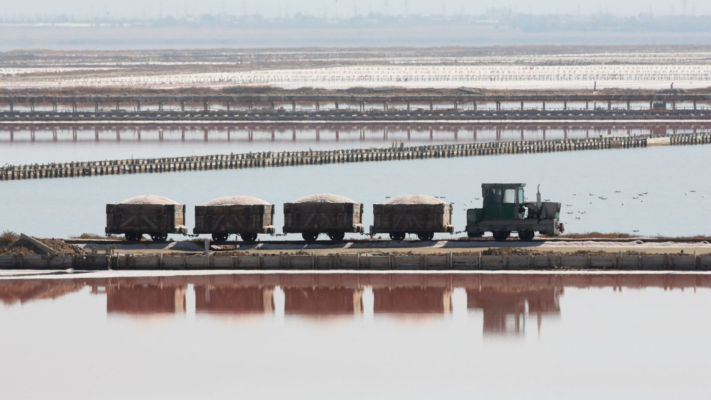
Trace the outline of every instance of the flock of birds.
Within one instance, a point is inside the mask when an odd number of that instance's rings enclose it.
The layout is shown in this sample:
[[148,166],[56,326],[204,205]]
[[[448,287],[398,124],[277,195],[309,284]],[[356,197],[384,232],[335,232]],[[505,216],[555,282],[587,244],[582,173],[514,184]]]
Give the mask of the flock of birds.
[[[632,200],[639,200],[640,204],[645,202],[644,197],[649,195],[649,192],[642,192],[632,196]],[[609,197],[601,196],[597,196],[597,198],[602,201],[607,201]],[[691,193],[696,193],[696,190],[690,190],[684,193],[685,196],[687,196]],[[577,214],[583,215],[587,213],[586,211],[577,210]],[[566,212],[569,216],[575,214],[575,212],[568,211]],[[620,190],[616,190],[614,194],[620,194],[623,192]],[[596,195],[593,193],[589,193],[589,197],[595,197]],[[573,204],[565,204],[566,207],[573,207]],[[580,221],[581,217],[580,216],[576,216],[575,219]],[[621,206],[625,206],[625,201],[621,201]],[[706,198],[706,196],[702,194],[701,199]],[[640,231],[638,230],[633,230],[634,234]],[[592,205],[594,201],[589,201],[589,204]],[[577,196],[577,193],[572,193],[573,196]]]

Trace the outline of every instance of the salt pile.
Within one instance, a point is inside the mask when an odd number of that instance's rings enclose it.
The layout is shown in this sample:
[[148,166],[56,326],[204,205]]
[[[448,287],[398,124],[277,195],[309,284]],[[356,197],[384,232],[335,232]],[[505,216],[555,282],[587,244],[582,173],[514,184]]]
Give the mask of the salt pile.
[[292,203],[351,203],[358,204],[353,200],[343,196],[328,194],[314,194],[298,199]]
[[201,205],[204,206],[222,206],[245,205],[269,205],[271,204],[261,199],[249,196],[244,196],[241,195],[237,196],[227,196],[218,198]]
[[445,202],[441,200],[435,198],[431,196],[423,195],[403,195],[387,200],[383,204],[393,205],[406,204],[444,204]]
[[123,201],[119,204],[150,204],[167,205],[180,204],[172,200],[161,196],[153,195],[146,195],[142,196],[136,196]]

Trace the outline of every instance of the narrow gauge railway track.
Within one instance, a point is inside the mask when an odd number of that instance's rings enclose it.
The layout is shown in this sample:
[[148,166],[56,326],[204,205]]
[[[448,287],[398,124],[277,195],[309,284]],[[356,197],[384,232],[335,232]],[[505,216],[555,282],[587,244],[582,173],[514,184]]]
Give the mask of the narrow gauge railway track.
[[[449,242],[464,243],[489,243],[498,247],[503,247],[507,244],[521,244],[538,245],[546,243],[578,243],[583,242],[616,243],[660,243],[701,244],[711,242],[710,238],[574,238],[545,238],[539,237],[527,242],[523,242],[515,238],[504,241],[497,241],[490,237],[477,238],[455,237],[457,238],[426,241],[421,241],[414,239],[407,239],[402,242],[409,244],[415,244],[428,245],[428,247],[436,247],[440,244],[445,244]],[[132,243],[124,240],[102,239],[62,239],[69,244],[99,244],[104,245],[127,244],[132,245],[158,243],[171,243],[170,241],[158,242],[147,240]],[[334,243],[328,240],[320,240],[311,245],[329,245],[335,248],[341,247],[347,244],[373,244],[396,243],[388,239],[345,239],[339,243]],[[240,241],[229,241],[221,243],[212,243],[218,245],[246,245],[250,246],[259,244],[282,245],[308,245],[302,240],[265,240],[250,244]],[[203,239],[195,239],[194,242],[204,243]]]

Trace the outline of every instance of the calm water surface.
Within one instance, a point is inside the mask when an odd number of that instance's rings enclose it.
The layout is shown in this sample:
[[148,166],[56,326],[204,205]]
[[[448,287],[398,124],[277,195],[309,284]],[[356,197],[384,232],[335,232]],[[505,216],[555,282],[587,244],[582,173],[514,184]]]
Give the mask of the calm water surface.
[[481,207],[481,184],[487,182],[527,182],[527,197],[534,200],[536,185],[541,184],[542,198],[563,203],[562,219],[569,232],[624,232],[632,234],[678,236],[709,234],[711,199],[711,181],[706,177],[711,158],[711,146],[673,147],[440,159],[275,168],[130,175],[85,178],[13,181],[0,183],[0,228],[46,237],[63,237],[85,233],[103,233],[105,225],[105,206],[137,195],[154,194],[165,196],[187,205],[187,226],[192,229],[194,222],[194,206],[225,195],[252,195],[276,204],[275,226],[280,233],[283,223],[282,204],[313,193],[330,193],[343,195],[365,204],[364,223],[367,229],[372,223],[372,204],[384,202],[387,196],[418,193],[445,197],[446,201],[455,202],[453,221],[456,230],[463,230],[466,224],[466,208]]
[[[53,140],[53,131],[37,131],[33,142],[30,130],[14,131],[11,142],[10,131],[0,129],[0,166],[23,164],[139,158],[147,158],[274,151],[289,151],[324,150],[377,147],[389,147],[394,142],[403,142],[407,146],[458,143],[555,139],[595,137],[613,135],[628,135],[627,129],[561,129],[526,129],[522,137],[520,129],[500,129],[497,136],[497,129],[479,128],[475,133],[470,129],[461,129],[456,132],[438,127],[434,131],[412,129],[410,133],[397,128],[357,130],[343,129],[339,131],[324,128],[317,133],[315,129],[283,130],[270,131],[258,130],[251,132],[244,130],[234,130],[229,134],[224,130],[209,130],[206,141],[204,130],[188,130],[183,138],[181,131],[164,131],[162,141],[158,131],[145,129],[139,134],[134,130],[122,130],[118,141],[115,131],[99,131],[98,139],[94,130],[77,130],[75,141],[72,130],[61,130],[57,132],[57,141]],[[629,135],[649,135],[649,130],[631,129]],[[688,133],[691,129],[670,129],[666,132]]]
[[711,275],[694,275],[404,274],[236,274],[232,275],[141,277],[131,278],[82,276],[73,278],[0,280],[0,392],[5,399],[36,398],[305,398],[512,398],[565,399],[634,398],[639,399],[708,398],[711,358],[707,349],[711,317]]

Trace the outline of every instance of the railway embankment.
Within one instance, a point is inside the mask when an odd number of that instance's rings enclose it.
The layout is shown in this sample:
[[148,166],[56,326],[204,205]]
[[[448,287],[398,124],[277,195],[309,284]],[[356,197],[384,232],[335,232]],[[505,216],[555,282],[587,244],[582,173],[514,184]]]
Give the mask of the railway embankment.
[[296,270],[348,270],[359,271],[402,270],[425,271],[527,271],[531,270],[548,271],[711,271],[711,254],[708,250],[708,242],[682,243],[669,242],[658,244],[637,241],[621,248],[622,243],[599,242],[575,243],[573,247],[561,250],[560,243],[550,244],[545,241],[530,244],[526,247],[516,247],[517,243],[504,243],[466,240],[445,243],[434,242],[421,249],[421,243],[380,241],[358,241],[343,245],[325,244],[305,245],[301,242],[251,244],[244,248],[227,246],[210,246],[210,242],[188,241],[133,244],[120,241],[43,239],[21,235],[17,240],[0,247],[0,270],[251,270],[261,271]]
[[539,270],[544,271],[567,270],[628,271],[711,271],[711,255],[677,254],[631,254],[621,252],[613,254],[573,254],[559,253],[537,254],[510,254],[506,252],[488,255],[486,251],[436,254],[371,253],[343,254],[320,254],[304,252],[284,254],[249,254],[210,252],[203,254],[114,254],[110,247],[103,251],[97,251],[87,254],[18,254],[0,255],[0,269],[7,270],[179,270],[261,270],[265,271],[288,270],[425,270],[441,271],[454,270],[477,271],[516,271]]
[[520,154],[544,153],[570,151],[639,148],[661,145],[695,145],[711,143],[711,132],[657,136],[605,137],[595,138],[536,141],[517,141],[413,146],[408,148],[403,145],[380,148],[285,152],[266,152],[162,158],[114,160],[24,165],[11,165],[0,167],[0,181],[32,179],[40,179],[171,172],[296,166],[362,162],[406,160]]

